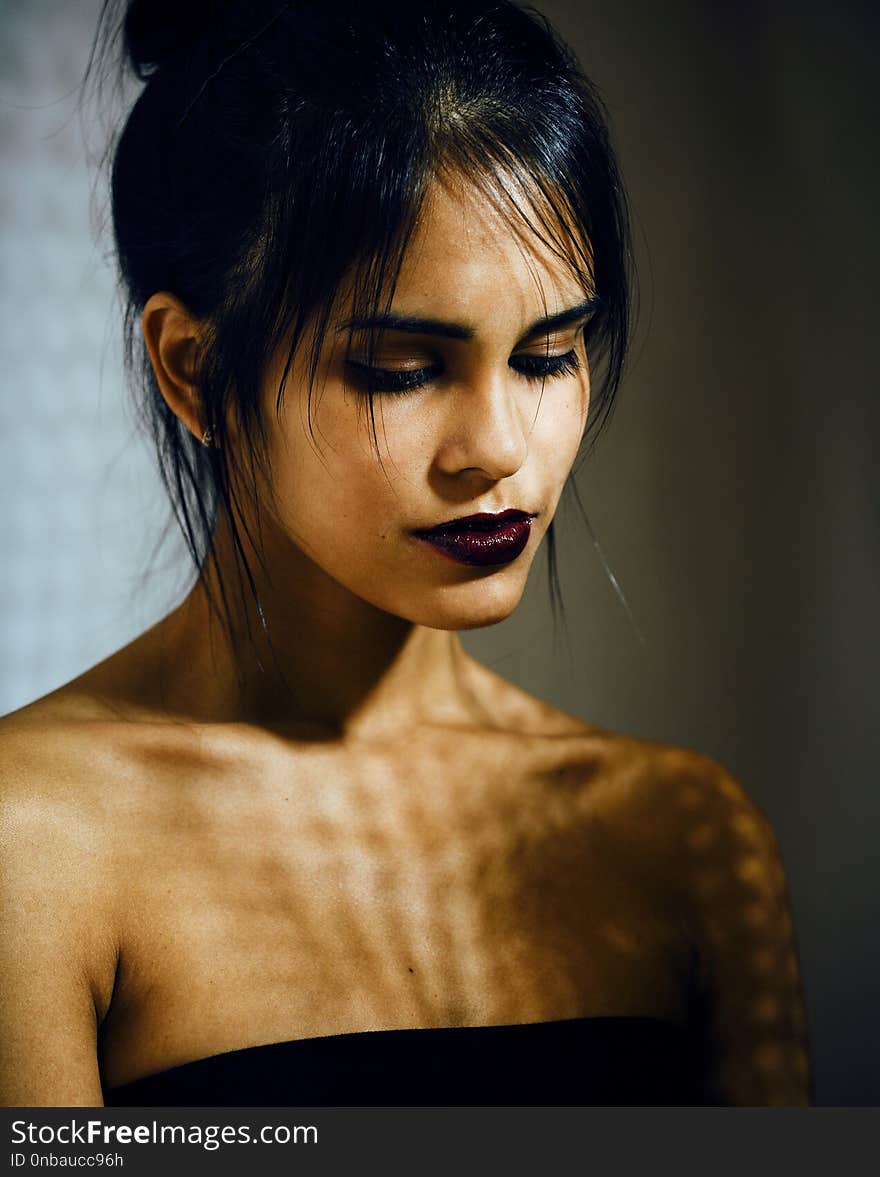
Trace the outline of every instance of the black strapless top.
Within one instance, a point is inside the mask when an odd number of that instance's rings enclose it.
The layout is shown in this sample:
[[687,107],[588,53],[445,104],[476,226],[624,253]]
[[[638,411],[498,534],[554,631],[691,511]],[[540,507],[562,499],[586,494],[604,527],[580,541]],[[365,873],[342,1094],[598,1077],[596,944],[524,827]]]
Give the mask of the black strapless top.
[[702,1090],[687,1027],[655,1017],[587,1017],[517,1025],[381,1030],[300,1039],[227,1052],[181,1065],[105,1091],[105,1106],[309,1107],[334,1106],[690,1106],[707,1102]]

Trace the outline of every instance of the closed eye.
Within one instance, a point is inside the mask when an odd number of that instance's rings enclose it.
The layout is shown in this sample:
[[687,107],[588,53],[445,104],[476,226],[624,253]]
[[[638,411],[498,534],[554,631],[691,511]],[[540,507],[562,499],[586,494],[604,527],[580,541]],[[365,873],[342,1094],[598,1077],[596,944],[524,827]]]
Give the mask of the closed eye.
[[439,364],[413,369],[387,369],[373,366],[354,360],[347,360],[346,365],[366,393],[385,393],[402,395],[418,390],[440,376],[443,371],[443,365]]
[[[359,361],[349,359],[345,364],[366,392],[405,395],[424,387],[443,375],[443,364],[436,364],[414,369],[389,369],[372,366]],[[561,354],[543,354],[521,353],[512,356],[508,362],[512,369],[529,380],[537,381],[574,374],[580,369],[580,362],[575,348]]]
[[533,354],[527,353],[512,356],[508,365],[530,379],[541,380],[551,377],[558,377],[573,374],[579,370],[580,366],[579,358],[574,348],[567,352],[559,355],[547,354]]

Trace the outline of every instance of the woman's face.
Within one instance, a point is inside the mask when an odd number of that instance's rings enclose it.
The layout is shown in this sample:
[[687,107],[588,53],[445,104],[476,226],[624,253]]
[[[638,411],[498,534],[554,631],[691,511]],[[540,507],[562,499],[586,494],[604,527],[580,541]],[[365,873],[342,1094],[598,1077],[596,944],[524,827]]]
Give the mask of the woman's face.
[[[518,237],[477,189],[435,181],[403,263],[387,324],[376,337],[371,372],[366,371],[367,341],[357,330],[348,350],[349,306],[331,319],[312,396],[310,433],[305,365],[293,364],[276,424],[273,412],[281,364],[269,376],[265,390],[276,523],[298,548],[339,585],[384,611],[435,629],[464,629],[496,623],[512,613],[522,594],[530,566],[552,518],[584,432],[589,404],[589,376],[582,335],[591,295],[536,238]],[[433,542],[416,533],[465,516],[520,511],[531,521],[508,524],[497,536],[466,534]],[[365,392],[373,381],[377,451]]]

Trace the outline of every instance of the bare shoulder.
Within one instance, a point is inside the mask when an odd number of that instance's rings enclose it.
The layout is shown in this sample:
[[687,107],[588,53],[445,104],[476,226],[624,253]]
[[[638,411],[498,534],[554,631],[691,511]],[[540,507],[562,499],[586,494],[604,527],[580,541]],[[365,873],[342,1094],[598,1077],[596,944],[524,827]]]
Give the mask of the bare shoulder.
[[690,748],[630,737],[614,736],[613,742],[618,770],[616,775],[624,798],[644,811],[678,850],[684,845],[707,847],[710,841],[709,826],[718,832],[723,825],[741,832],[770,834],[770,826],[765,815],[744,784],[723,764],[705,753]]
[[5,809],[39,811],[62,824],[78,810],[97,832],[113,795],[112,776],[106,772],[125,746],[125,732],[131,726],[100,699],[83,692],[63,688],[0,719],[0,791]]
[[114,862],[113,842],[120,831],[114,815],[111,763],[115,754],[107,735],[115,726],[73,710],[66,715],[54,704],[35,704],[0,720],[0,840],[7,885],[3,894],[28,898],[30,914],[42,922],[63,920],[83,933],[87,925],[94,926],[107,907],[108,877]]
[[6,1065],[0,1076],[0,1102],[9,1106],[94,1106],[102,1103],[98,1058],[98,1032],[116,998],[130,948],[134,890],[144,883],[147,866],[160,873],[163,856],[153,853],[172,815],[181,811],[169,802],[181,773],[202,761],[199,735],[185,724],[160,723],[148,714],[136,716],[111,693],[91,690],[92,679],[83,678],[0,720],[0,991],[0,1037],[8,1044]]
[[614,849],[613,861],[657,897],[679,929],[691,962],[688,989],[691,1012],[706,1044],[705,1091],[711,1102],[740,1106],[804,1106],[812,1102],[809,1048],[797,942],[791,911],[788,883],[778,839],[764,810],[726,766],[697,751],[604,733],[599,773],[589,773],[584,752],[573,762],[579,764],[581,811],[599,825]]
[[0,1015],[0,1033],[8,1045],[9,1064],[0,1078],[0,1100],[10,1106],[89,1106],[102,1103],[96,1056],[96,1031],[110,1004],[117,961],[114,903],[114,832],[103,775],[89,770],[95,762],[95,736],[88,721],[61,718],[36,705],[0,721],[0,919],[4,930],[0,948],[0,986],[5,994]]
[[[659,879],[686,888],[692,881],[687,872],[731,864],[738,853],[761,859],[762,869],[779,872],[779,854],[769,819],[741,781],[722,763],[695,749],[631,736],[592,724],[526,692],[483,668],[482,692],[492,699],[499,726],[513,735],[518,761],[545,769],[552,788],[568,797],[571,821],[587,818],[594,827],[599,822],[644,862],[657,862]],[[760,869],[755,864],[735,869]]]
[[493,725],[513,735],[517,741],[534,746],[540,759],[556,767],[556,775],[593,814],[600,808],[609,819],[614,815],[659,845],[664,842],[672,853],[678,853],[684,845],[708,845],[707,825],[726,825],[734,831],[772,836],[765,816],[744,785],[720,762],[694,749],[631,736],[595,725],[527,692],[480,665],[475,680],[482,696],[492,700]]
[[592,832],[600,829],[641,873],[651,876],[651,885],[662,888],[683,914],[693,903],[695,895],[712,895],[712,886],[726,880],[729,889],[747,881],[771,891],[786,887],[780,851],[770,820],[748,789],[723,763],[695,749],[635,737],[592,725],[542,703],[530,708],[531,722],[526,723],[524,708],[520,731],[540,734],[552,788],[566,795],[571,822],[588,824]]
[[[744,783],[720,761],[694,749],[645,741],[627,741],[622,744],[623,764],[630,766],[621,774],[620,781],[635,818],[654,829],[659,844],[667,854],[671,877],[677,882],[683,897],[690,901],[697,895],[711,896],[714,884],[751,882],[755,887],[778,890],[785,883],[779,846],[769,818]],[[623,784],[627,776],[633,781],[629,788]]]
[[768,844],[774,836],[766,815],[741,781],[724,764],[695,749],[635,737],[585,724],[571,727],[560,744],[576,762],[584,761],[583,783],[596,798],[600,798],[607,813],[614,815],[659,848],[664,847],[676,858],[689,850],[710,853],[710,846],[719,845],[723,836],[734,836]]
[[787,886],[779,844],[770,820],[745,783],[720,761],[694,749],[646,741],[626,740],[621,747],[621,769],[617,774],[623,807],[630,829],[641,831],[640,840],[652,844],[674,899],[696,942],[704,940],[708,929],[744,910],[750,903],[765,902],[785,906]]
[[150,810],[161,811],[162,791],[172,775],[161,768],[176,761],[186,766],[186,753],[198,740],[186,725],[135,719],[97,694],[65,688],[0,719],[0,803],[4,838],[13,840],[9,847],[28,844],[27,830],[44,850],[32,861],[49,863],[54,877],[68,876],[72,896],[90,889],[105,890],[123,849],[149,817]]
[[721,763],[694,750],[627,740],[622,744],[615,798],[619,807],[617,828],[658,868],[656,874],[690,946],[694,965],[692,999],[701,1011],[708,1050],[706,1084],[716,1102],[741,1106],[804,1105],[812,1101],[808,1040],[797,943],[790,905],[788,882],[779,843],[769,818],[744,785]]

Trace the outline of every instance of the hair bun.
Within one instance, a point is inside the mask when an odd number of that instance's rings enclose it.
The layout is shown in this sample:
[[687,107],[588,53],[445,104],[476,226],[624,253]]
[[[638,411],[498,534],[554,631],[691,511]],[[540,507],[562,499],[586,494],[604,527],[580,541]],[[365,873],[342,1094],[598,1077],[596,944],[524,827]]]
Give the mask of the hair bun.
[[138,76],[143,79],[148,78],[173,58],[190,49],[204,37],[215,31],[218,23],[226,16],[231,5],[229,0],[129,0],[124,22],[124,45],[129,60]]

